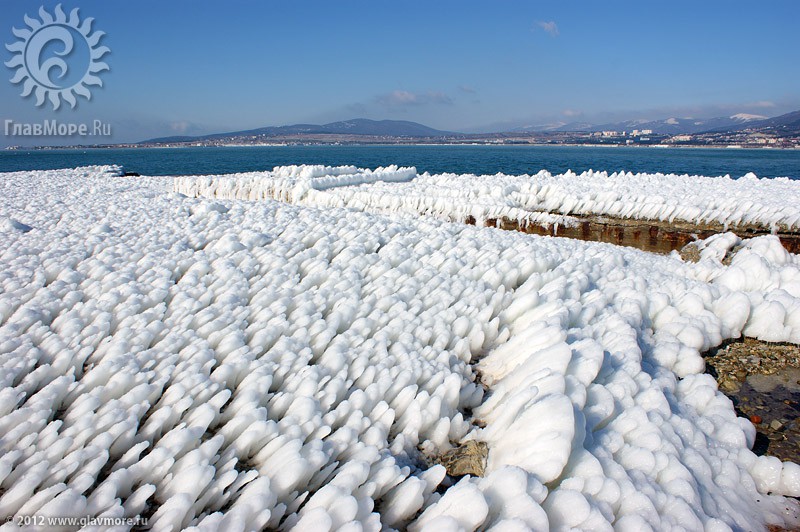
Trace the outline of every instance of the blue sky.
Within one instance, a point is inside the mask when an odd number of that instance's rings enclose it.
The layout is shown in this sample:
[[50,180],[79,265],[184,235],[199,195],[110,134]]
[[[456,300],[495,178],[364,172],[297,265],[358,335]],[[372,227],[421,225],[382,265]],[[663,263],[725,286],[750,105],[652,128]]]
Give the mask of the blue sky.
[[[15,72],[4,67],[0,89],[0,119],[82,121],[99,119],[112,123],[115,142],[136,141],[159,135],[192,134],[303,122],[320,123],[358,117],[415,120],[444,130],[485,131],[541,123],[683,116],[706,117],[746,112],[772,116],[800,108],[800,44],[797,31],[800,3],[795,0],[762,3],[738,1],[606,2],[589,1],[415,2],[351,1],[343,2],[179,1],[63,1],[66,13],[78,6],[82,17],[95,17],[94,29],[107,32],[100,43],[112,49],[104,58],[112,70],[101,74],[105,87],[94,90],[91,103],[81,99],[77,109],[36,108],[32,98],[20,98],[21,86],[8,82]],[[51,13],[58,2],[3,0],[0,29],[5,44],[17,40],[10,29],[24,27],[23,14],[35,17],[42,3]],[[3,49],[3,62],[14,54]]]

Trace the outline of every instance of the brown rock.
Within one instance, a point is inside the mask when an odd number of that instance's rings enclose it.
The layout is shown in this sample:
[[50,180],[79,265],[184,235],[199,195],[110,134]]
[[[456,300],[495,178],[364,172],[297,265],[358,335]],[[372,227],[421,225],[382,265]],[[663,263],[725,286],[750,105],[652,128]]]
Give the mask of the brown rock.
[[448,474],[455,477],[469,475],[481,477],[484,473],[486,461],[488,454],[488,448],[487,443],[470,440],[463,444],[440,455],[436,461],[445,467]]
[[740,385],[737,381],[727,378],[723,378],[719,384],[719,387],[723,392],[734,393],[740,390]]
[[685,262],[691,262],[695,263],[699,261],[701,257],[699,248],[697,244],[692,242],[680,249],[679,253],[681,258]]

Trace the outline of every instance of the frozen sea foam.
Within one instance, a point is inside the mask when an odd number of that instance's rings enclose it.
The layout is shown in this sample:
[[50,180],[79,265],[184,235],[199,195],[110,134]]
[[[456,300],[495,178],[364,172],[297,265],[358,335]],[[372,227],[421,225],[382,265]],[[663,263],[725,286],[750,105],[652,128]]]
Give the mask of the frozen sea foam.
[[[420,218],[377,215],[337,207],[186,197],[185,178],[124,178],[113,167],[0,174],[0,218],[30,228],[5,223],[0,239],[0,516],[144,516],[155,530],[371,530],[764,529],[768,524],[797,527],[800,466],[751,453],[755,431],[703,371],[702,351],[741,335],[800,342],[800,261],[770,236],[743,241],[729,234],[704,241],[698,263],[606,245],[498,231]],[[280,196],[339,190],[313,180],[352,181],[353,168],[291,167],[280,170]],[[484,478],[452,478],[432,457],[470,439],[485,442],[489,450]],[[410,174],[399,168],[358,179],[405,182]]]

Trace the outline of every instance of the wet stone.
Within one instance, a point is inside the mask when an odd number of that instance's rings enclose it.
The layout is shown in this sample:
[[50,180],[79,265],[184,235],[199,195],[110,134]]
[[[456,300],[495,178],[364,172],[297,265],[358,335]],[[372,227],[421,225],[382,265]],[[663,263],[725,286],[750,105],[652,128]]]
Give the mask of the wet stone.
[[789,344],[778,344],[747,339],[728,342],[705,354],[707,372],[716,378],[720,389],[733,401],[738,415],[749,419],[756,426],[757,434],[753,452],[774,456],[782,460],[800,461],[800,346]]

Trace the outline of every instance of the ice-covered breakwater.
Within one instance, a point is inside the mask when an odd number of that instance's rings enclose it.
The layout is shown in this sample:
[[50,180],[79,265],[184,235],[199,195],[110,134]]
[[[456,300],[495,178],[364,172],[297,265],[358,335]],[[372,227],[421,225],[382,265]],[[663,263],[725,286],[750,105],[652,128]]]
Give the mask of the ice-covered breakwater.
[[175,189],[187,195],[231,199],[249,199],[270,198],[312,205],[345,207],[384,213],[426,214],[452,220],[465,221],[469,216],[480,223],[488,219],[512,220],[520,224],[574,224],[572,217],[597,215],[623,219],[683,222],[700,225],[716,224],[722,229],[758,227],[774,231],[798,231],[800,227],[800,182],[787,179],[759,179],[751,173],[739,179],[682,175],[590,172],[553,175],[545,171],[532,175],[511,176],[502,174],[487,176],[444,174],[417,174],[414,168],[391,167],[368,170],[350,167],[301,166],[297,167],[276,167],[273,171],[219,176],[193,176],[176,178]]
[[[741,334],[773,341],[800,342],[800,258],[785,251],[773,235],[743,240],[727,232],[698,243],[696,264],[609,245],[523,235],[411,216],[386,216],[318,205],[314,197],[351,187],[383,186],[376,170],[369,185],[315,187],[315,172],[333,182],[357,179],[348,174],[290,169],[278,189],[299,203],[188,198],[185,179],[120,178],[116,167],[0,174],[0,463],[0,516],[146,516],[155,530],[349,529],[472,530],[619,529],[760,530],[767,524],[797,527],[800,489],[800,466],[751,453],[755,431],[703,371],[702,351]],[[489,445],[484,478],[449,478],[426,458],[473,438]],[[388,168],[401,186],[414,173]]]
[[[175,178],[174,191],[193,197],[256,200],[269,198],[294,203],[324,207],[343,207],[387,214],[426,215],[450,221],[485,220],[491,218],[510,218],[524,224],[547,226],[573,224],[577,221],[565,215],[529,211],[510,205],[497,204],[493,199],[457,198],[413,188],[420,181],[415,168],[400,168],[393,166],[368,170],[353,167],[291,166],[275,168],[272,172],[258,172],[217,176],[183,176]],[[399,187],[410,194],[404,197],[387,184]]]

